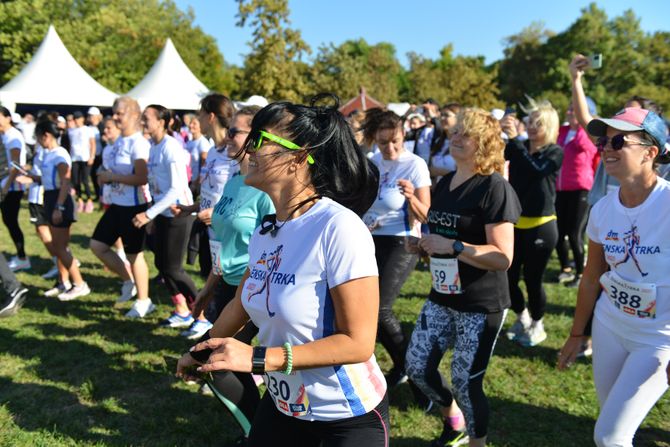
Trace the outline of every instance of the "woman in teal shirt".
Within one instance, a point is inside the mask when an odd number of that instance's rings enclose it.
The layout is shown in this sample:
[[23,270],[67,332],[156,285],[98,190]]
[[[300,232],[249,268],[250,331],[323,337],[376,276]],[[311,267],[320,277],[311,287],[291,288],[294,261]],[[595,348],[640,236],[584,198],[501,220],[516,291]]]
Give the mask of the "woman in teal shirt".
[[[232,300],[249,262],[248,249],[249,241],[254,231],[261,223],[264,216],[275,212],[272,202],[266,193],[245,184],[244,180],[247,174],[249,154],[240,152],[250,130],[251,120],[260,107],[247,107],[238,111],[233,118],[233,126],[228,131],[227,151],[231,158],[238,157],[240,174],[233,177],[226,183],[222,196],[214,207],[211,218],[211,227],[215,237],[209,239],[212,256],[212,269],[205,285],[198,294],[194,309],[194,315],[198,315],[204,310],[208,320],[214,322],[227,303]],[[251,373],[213,372],[213,384],[218,396],[230,410],[243,430],[246,437],[260,397],[256,384]],[[249,344],[258,330],[250,323],[235,338]]]

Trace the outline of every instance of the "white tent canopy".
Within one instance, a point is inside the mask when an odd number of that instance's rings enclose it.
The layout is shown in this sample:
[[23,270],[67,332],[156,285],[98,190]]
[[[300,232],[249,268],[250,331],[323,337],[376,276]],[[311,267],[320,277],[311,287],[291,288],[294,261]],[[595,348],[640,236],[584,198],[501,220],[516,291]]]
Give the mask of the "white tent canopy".
[[166,43],[158,58],[152,67],[142,80],[131,90],[126,95],[137,99],[141,106],[145,107],[150,104],[159,104],[171,109],[186,110],[197,110],[201,99],[210,91],[190,70],[180,56],[170,38],[168,38]]
[[0,89],[0,100],[4,105],[15,104],[62,105],[97,106],[110,107],[118,95],[104,87],[96,81],[79,65],[66,48],[51,24],[44,39],[38,48],[30,62],[24,66],[20,73]]

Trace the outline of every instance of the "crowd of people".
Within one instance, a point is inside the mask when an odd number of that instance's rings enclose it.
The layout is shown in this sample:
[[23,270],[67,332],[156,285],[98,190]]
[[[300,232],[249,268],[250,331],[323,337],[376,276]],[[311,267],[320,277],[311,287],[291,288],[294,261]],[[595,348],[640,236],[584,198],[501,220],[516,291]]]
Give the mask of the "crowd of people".
[[[197,342],[178,362],[177,375],[191,381],[198,373],[211,373],[207,386],[228,406],[243,432],[242,444],[259,447],[297,438],[303,446],[389,445],[389,392],[408,381],[418,406],[440,406],[444,430],[432,445],[486,445],[490,417],[483,379],[510,307],[517,317],[504,335],[527,348],[546,340],[544,282],[552,279],[578,291],[573,327],[559,355],[558,369],[570,367],[578,356],[593,356],[594,381],[601,409],[593,434],[597,446],[631,446],[637,428],[667,388],[670,371],[670,283],[663,272],[670,266],[670,246],[663,235],[670,202],[668,125],[654,101],[635,95],[610,119],[598,117],[596,104],[585,94],[580,80],[588,60],[577,54],[570,65],[573,91],[563,124],[551,102],[530,100],[519,109],[488,111],[451,102],[441,107],[431,98],[402,116],[380,108],[340,115],[336,96],[320,93],[307,105],[285,102],[237,107],[227,96],[213,92],[202,99],[199,111],[180,118],[159,103],[142,108],[132,97],[118,97],[108,118],[91,106],[87,125],[81,111],[62,118],[55,111],[19,118],[0,106],[2,144],[1,213],[17,253],[8,261],[0,255],[0,275],[6,296],[0,317],[15,315],[29,294],[13,273],[31,268],[18,215],[26,191],[31,222],[55,265],[43,275],[56,283],[42,294],[67,302],[92,293],[68,244],[78,213],[92,212],[99,201],[104,211],[92,235],[89,247],[107,269],[123,281],[117,302],[134,301],[126,317],[143,318],[157,309],[151,299],[145,249],[154,252],[155,265],[175,307],[159,324],[184,330],[181,335]],[[392,306],[416,265],[429,267],[432,284],[410,337],[404,333]],[[184,269],[184,261],[198,256],[205,285],[199,290]],[[392,367],[384,373],[373,356],[377,340],[389,354]],[[560,263],[559,276],[547,279],[546,268],[555,249]],[[441,375],[438,367],[448,350],[452,354],[450,382]],[[268,389],[262,397],[257,388],[260,375]]]

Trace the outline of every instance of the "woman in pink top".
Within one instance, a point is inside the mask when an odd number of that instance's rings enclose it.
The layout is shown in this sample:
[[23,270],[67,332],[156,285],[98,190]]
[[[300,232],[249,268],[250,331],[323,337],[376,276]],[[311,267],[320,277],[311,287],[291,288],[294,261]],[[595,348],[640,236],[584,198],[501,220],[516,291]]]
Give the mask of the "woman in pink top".
[[[598,152],[586,131],[579,124],[570,105],[566,112],[567,125],[560,128],[557,142],[564,150],[564,156],[563,163],[556,182],[557,195],[555,204],[556,208],[559,237],[557,245],[557,251],[562,270],[559,276],[559,281],[565,283],[569,287],[577,287],[584,268],[584,244],[583,235],[585,230],[589,207],[587,200],[588,193],[593,184],[595,169],[599,160]],[[569,264],[568,241],[574,257],[575,267],[574,273]],[[587,103],[595,116],[595,103],[588,97]]]

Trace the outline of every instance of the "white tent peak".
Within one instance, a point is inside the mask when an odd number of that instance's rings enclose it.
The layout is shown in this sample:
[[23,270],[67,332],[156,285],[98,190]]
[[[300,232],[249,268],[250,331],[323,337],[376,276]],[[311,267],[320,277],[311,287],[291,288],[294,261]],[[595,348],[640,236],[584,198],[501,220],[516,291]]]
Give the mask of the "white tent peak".
[[170,38],[168,38],[165,45],[153,66],[144,77],[127,95],[138,100],[143,107],[152,104],[159,104],[171,109],[188,110],[196,110],[199,106],[200,99],[209,93],[209,89],[192,73],[179,54]]
[[53,25],[50,25],[45,37],[32,58],[15,77],[0,89],[0,97],[4,101],[20,104],[71,105],[91,106],[92,105],[110,107],[118,95],[104,87],[89,75],[77,62],[66,48]]

